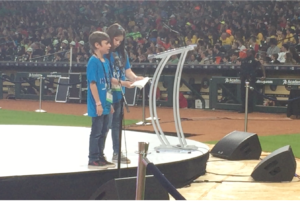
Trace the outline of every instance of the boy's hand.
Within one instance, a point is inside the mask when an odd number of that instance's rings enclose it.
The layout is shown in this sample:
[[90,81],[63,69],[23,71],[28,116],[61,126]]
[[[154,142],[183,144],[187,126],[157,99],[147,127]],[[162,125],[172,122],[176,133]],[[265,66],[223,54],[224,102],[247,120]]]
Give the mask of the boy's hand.
[[115,112],[113,106],[111,104],[111,108],[110,113],[113,114]]
[[97,115],[100,116],[102,115],[103,111],[102,105],[97,105],[96,107]]

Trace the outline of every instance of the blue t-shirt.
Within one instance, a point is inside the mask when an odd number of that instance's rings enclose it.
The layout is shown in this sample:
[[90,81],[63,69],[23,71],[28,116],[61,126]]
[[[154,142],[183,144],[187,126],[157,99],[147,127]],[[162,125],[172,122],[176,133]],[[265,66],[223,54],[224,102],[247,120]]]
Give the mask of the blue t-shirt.
[[[121,81],[125,81],[126,77],[125,76],[125,72],[126,70],[131,68],[128,56],[126,54],[126,59],[125,68],[120,69],[117,65],[115,68],[115,62],[113,53],[111,53],[110,54],[110,64],[111,72],[113,72],[113,77],[119,80],[119,77]],[[120,90],[116,90],[112,89],[113,91],[112,90],[113,99],[113,103],[115,103],[119,102],[122,98],[122,92]],[[116,53],[119,57],[122,62],[122,59],[120,55],[116,52],[113,52]],[[122,87],[123,92],[125,95],[125,87]],[[116,68],[116,72],[115,70]]]
[[106,94],[108,89],[109,91],[111,84],[111,75],[110,71],[109,62],[106,58],[105,62],[101,62],[97,57],[93,56],[91,56],[88,62],[87,67],[87,90],[88,88],[87,97],[87,102],[88,116],[93,117],[97,117],[96,104],[90,88],[90,85],[92,81],[96,82],[97,87],[100,100],[102,104],[103,110],[103,115],[106,115],[110,113],[111,103],[107,102],[106,99]]

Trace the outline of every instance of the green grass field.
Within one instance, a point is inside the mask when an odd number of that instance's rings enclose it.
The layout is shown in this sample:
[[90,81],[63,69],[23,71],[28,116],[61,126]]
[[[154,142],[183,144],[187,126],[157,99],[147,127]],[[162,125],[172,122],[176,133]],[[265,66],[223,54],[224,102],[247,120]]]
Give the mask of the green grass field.
[[[90,117],[70,115],[53,114],[47,113],[41,113],[20,111],[8,110],[0,110],[0,124],[8,124],[31,125],[46,125],[69,126],[78,126],[91,127],[91,119]],[[271,152],[277,149],[286,145],[291,145],[295,156],[300,158],[300,134],[285,134],[287,135],[264,136],[260,136],[259,138],[263,151]],[[125,120],[125,125],[130,125],[135,123],[139,120]],[[211,141],[206,143],[214,144],[218,141]]]
[[[91,125],[91,119],[90,117],[82,116],[68,115],[56,114],[44,113],[28,112],[22,111],[4,110],[0,110],[0,124],[4,124],[35,125],[47,125],[68,126],[81,126],[90,127]],[[125,120],[125,125],[130,125],[135,123],[139,121],[137,120]]]

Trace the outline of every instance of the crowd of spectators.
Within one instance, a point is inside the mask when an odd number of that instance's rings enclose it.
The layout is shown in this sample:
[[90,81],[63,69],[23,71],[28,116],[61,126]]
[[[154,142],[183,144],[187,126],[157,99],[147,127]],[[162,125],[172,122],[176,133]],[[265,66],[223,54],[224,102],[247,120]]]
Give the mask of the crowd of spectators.
[[[156,60],[148,60],[148,55],[190,44],[197,44],[197,48],[189,53],[186,60],[186,64],[239,64],[240,59],[245,58],[247,49],[254,49],[258,60],[263,63],[286,64],[295,64],[300,63],[299,54],[300,50],[298,45],[300,37],[300,3],[284,1],[242,1],[238,2],[224,1],[140,1],[126,1],[22,1],[0,2],[0,61],[42,61],[67,62],[71,59],[75,62],[86,62],[90,56],[88,37],[90,33],[97,30],[105,31],[108,26],[115,22],[121,24],[127,32],[126,43],[127,52],[132,63],[156,63]],[[174,64],[178,63],[179,55],[171,57],[169,62]]]

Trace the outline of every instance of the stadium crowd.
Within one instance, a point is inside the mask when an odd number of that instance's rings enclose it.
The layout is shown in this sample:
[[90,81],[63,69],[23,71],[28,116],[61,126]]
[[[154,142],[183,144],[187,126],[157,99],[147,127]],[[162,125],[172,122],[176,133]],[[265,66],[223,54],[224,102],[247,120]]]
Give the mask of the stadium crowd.
[[[149,54],[157,53],[185,45],[197,44],[197,48],[189,53],[185,64],[239,64],[239,59],[246,57],[246,49],[253,49],[258,59],[263,63],[286,64],[295,64],[300,63],[299,51],[300,27],[300,3],[284,1],[243,1],[239,2],[223,1],[212,2],[196,1],[122,1],[20,1],[0,2],[0,61],[41,61],[68,62],[71,57],[73,62],[86,62],[90,56],[88,44],[88,35],[95,30],[105,31],[108,26],[115,22],[120,23],[127,31],[126,44],[128,55],[132,63],[155,63],[159,61],[147,60]],[[176,64],[179,58],[175,55],[170,58],[170,63]]]

